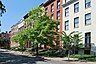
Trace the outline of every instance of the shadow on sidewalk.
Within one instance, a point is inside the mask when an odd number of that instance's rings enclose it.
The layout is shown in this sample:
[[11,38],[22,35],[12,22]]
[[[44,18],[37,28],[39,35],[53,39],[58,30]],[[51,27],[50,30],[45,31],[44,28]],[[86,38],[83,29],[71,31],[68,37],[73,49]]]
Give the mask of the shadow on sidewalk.
[[4,51],[0,51],[0,64],[36,64],[36,62],[41,61],[46,62],[51,60],[44,59],[43,57],[30,57],[22,55],[16,55],[13,53],[9,53],[5,51],[5,54]]

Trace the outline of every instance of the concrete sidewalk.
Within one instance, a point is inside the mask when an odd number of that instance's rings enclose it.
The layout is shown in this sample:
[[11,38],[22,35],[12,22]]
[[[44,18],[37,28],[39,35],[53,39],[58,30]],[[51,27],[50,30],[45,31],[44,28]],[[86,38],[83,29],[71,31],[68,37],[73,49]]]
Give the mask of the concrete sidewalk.
[[[23,51],[23,55],[22,52],[18,51],[7,50],[5,49],[0,49],[0,51],[8,51],[10,53],[12,53],[16,55],[22,55],[30,57],[35,57],[33,56],[32,55],[32,54],[24,52]],[[68,58],[66,57],[61,58],[59,57],[46,57],[40,56],[43,57],[45,59],[51,60],[64,61],[66,60],[67,62]],[[78,59],[76,58],[70,58],[71,61],[78,61]],[[3,52],[6,53],[7,53],[7,52]]]
[[[78,59],[75,58],[70,58],[70,61],[69,62],[67,57],[64,57],[64,58],[59,58],[59,57],[41,57],[45,59],[47,59],[45,61],[37,61],[37,63],[36,64],[96,64],[96,62],[87,62],[87,61],[83,61],[83,62],[82,61],[78,61]],[[31,58],[35,58],[36,56],[32,56],[31,54],[25,53],[25,52],[22,54],[22,52],[19,51],[11,51],[12,50],[0,49],[1,56],[3,54],[3,56],[7,56],[2,53],[9,53],[9,59],[11,57],[13,58],[13,56],[10,56],[10,54],[14,54],[14,57],[17,57],[17,55],[20,55],[21,56],[21,55],[27,56]],[[29,60],[29,59],[26,59],[26,60]],[[34,60],[34,59],[31,59],[31,60]],[[15,60],[17,60],[14,58]],[[74,60],[76,60],[74,61]],[[21,58],[21,57],[20,58]],[[23,59],[23,58],[22,58]],[[25,59],[25,58],[24,59]],[[25,60],[24,60],[25,61]],[[31,62],[31,61],[30,62]]]
[[[63,61],[68,61],[68,58],[66,57],[61,58],[57,57],[52,57],[54,58],[48,57],[43,57],[46,59],[52,60]],[[78,61],[78,59],[76,58],[69,58],[70,61]]]
[[[43,57],[45,59],[53,61],[57,61],[60,62],[65,61],[70,63],[71,64],[96,64],[96,62],[91,62],[83,61],[83,62],[78,60],[77,58],[70,58],[70,60],[69,62],[67,57],[59,58],[61,57],[46,57],[40,56]],[[7,50],[5,49],[0,49],[0,51],[6,51],[3,53],[11,53],[17,55],[22,55],[26,56],[31,57],[36,57],[31,55],[31,54],[24,52],[23,51],[23,55],[22,52],[18,51]]]

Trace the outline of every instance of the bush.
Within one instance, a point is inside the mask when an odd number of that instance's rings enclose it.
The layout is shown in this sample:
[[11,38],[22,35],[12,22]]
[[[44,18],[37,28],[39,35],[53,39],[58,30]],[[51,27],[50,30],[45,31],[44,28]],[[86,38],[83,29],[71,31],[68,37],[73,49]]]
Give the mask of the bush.
[[45,56],[54,57],[64,57],[65,53],[65,50],[61,49],[50,49],[48,50],[44,50],[39,52],[40,57],[41,56]]
[[79,55],[72,55],[69,57],[74,58],[78,58],[80,60],[92,61],[96,61],[96,57],[95,59],[96,56],[92,55],[81,55],[77,54]]
[[27,49],[24,49],[26,48],[22,49],[19,47],[11,47],[11,50],[18,51],[25,51]]

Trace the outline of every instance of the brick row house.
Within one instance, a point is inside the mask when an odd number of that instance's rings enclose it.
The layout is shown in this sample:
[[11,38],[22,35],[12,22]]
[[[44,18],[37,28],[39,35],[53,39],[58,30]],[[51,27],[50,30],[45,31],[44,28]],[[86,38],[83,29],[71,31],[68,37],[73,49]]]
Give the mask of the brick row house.
[[1,32],[0,35],[0,47],[5,48],[9,48],[10,46],[10,33],[6,32]]
[[[82,32],[82,37],[84,37],[82,40],[83,45],[84,43],[84,47],[85,53],[89,51],[91,51],[92,47],[92,45],[93,43],[95,47],[96,45],[96,13],[95,15],[96,11],[96,5],[95,0],[47,0],[46,2],[41,5],[45,8],[46,14],[46,15],[50,16],[52,19],[57,20],[61,23],[60,24],[58,27],[59,30],[57,30],[61,33],[63,31],[64,31],[68,34],[73,31],[77,31]],[[62,46],[62,42],[60,42],[60,46]]]
[[52,18],[52,19],[60,21],[60,25],[58,27],[60,32],[62,32],[62,8],[63,10],[62,5],[63,1],[62,3],[63,0],[48,0],[47,2],[43,3],[44,9],[45,7],[46,14]]
[[[24,19],[22,19],[17,23],[11,27],[10,35],[11,39],[14,35],[15,37],[15,34],[27,28],[28,26],[25,25],[24,18],[25,20],[28,16],[28,14],[27,14],[22,18]],[[10,46],[13,47],[18,47],[19,45],[20,44],[11,40],[11,42]],[[31,42],[29,41],[27,42],[26,42],[25,46],[26,48],[30,48],[31,46]]]
[[[62,15],[63,11],[62,13],[63,9],[62,4],[63,4],[63,0],[48,0],[44,3],[43,4],[44,9],[45,7],[46,15],[47,15],[51,17],[51,18],[60,22],[60,24],[58,26],[58,31],[61,35],[62,29]],[[62,46],[62,42],[57,40],[56,44],[57,42],[61,48]]]
[[[45,10],[47,15],[51,17],[52,19],[57,20],[61,23],[60,24],[58,27],[58,32],[60,32],[61,34],[62,30],[62,10],[63,10],[62,6],[63,0],[49,0],[44,3],[39,6],[45,7],[44,8]],[[15,34],[14,33],[14,29],[15,31],[16,32],[20,31],[20,30],[18,26],[19,24],[20,26],[23,21],[20,21],[20,22],[16,24],[11,27],[11,34]],[[27,14],[22,18],[24,19],[28,18],[28,14]],[[25,26],[22,27],[26,28],[32,26],[32,22],[31,25]],[[59,46],[62,46],[62,43],[60,41],[59,44],[60,42]],[[13,44],[12,47],[14,45],[15,47],[16,45],[15,46],[14,43],[11,44]],[[28,42],[27,45],[28,47]],[[23,25],[24,25],[24,24],[23,23]],[[12,35],[12,36],[13,36],[14,35]],[[43,45],[42,44],[42,46],[43,46]],[[29,47],[30,47],[30,46],[29,45]]]
[[[10,33],[6,31],[7,32],[1,32],[1,28],[0,30],[0,48],[10,48]],[[1,26],[1,20],[0,22],[0,28]]]

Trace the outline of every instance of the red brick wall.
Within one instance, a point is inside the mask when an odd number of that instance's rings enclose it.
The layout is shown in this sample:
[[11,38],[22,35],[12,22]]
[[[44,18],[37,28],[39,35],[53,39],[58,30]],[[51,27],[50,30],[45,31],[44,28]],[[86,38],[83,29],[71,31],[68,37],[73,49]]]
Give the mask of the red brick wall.
[[[50,0],[52,1],[49,0],[50,2],[46,4],[46,2],[44,6],[44,7],[47,12],[47,15],[51,17],[52,14],[54,14],[54,19],[57,20],[57,12],[60,11],[60,21],[59,19],[60,25],[60,29],[59,27],[60,35],[62,33],[62,29],[63,25],[62,27],[63,23],[62,18],[63,10],[62,3],[63,5],[63,0],[60,0],[60,5],[60,9],[57,9],[57,3],[59,0],[53,0],[55,1]],[[51,5],[54,4],[54,12],[51,12]],[[60,40],[59,44],[60,42],[59,46],[62,47],[62,42]],[[47,11],[46,9],[47,7]]]
[[[62,32],[62,15],[63,11],[62,13],[63,7],[62,6],[63,0],[60,0],[60,9],[57,9],[57,4],[58,0],[53,0],[55,1],[51,2],[43,7],[46,9],[47,7],[48,15],[48,16],[52,16],[50,15],[54,14],[54,19],[57,20],[57,12],[60,11],[60,21],[59,19],[60,23],[60,32]],[[51,5],[54,4],[54,12],[51,12]]]

